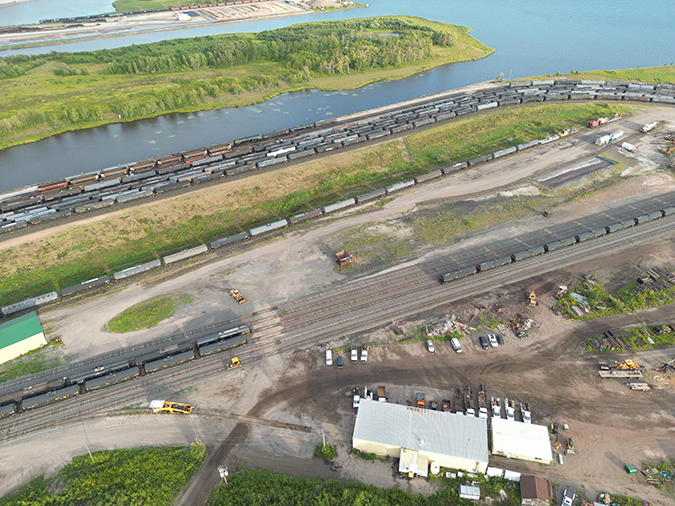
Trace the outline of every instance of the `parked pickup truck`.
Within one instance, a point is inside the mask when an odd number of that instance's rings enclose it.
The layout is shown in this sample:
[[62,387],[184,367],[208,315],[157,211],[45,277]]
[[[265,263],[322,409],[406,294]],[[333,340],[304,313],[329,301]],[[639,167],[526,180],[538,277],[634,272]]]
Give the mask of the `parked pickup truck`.
[[361,354],[361,361],[362,363],[366,363],[368,358],[368,346],[364,344],[362,347]]
[[378,386],[378,402],[386,402],[385,387],[386,386]]

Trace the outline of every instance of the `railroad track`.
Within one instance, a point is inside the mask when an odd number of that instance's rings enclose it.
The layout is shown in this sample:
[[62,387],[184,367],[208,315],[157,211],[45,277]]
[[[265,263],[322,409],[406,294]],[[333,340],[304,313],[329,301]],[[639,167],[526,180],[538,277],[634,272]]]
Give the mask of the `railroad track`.
[[228,411],[208,409],[194,408],[190,415],[153,414],[149,408],[124,408],[124,409],[112,411],[103,411],[96,414],[95,417],[117,417],[142,415],[161,416],[191,416],[189,415],[216,417],[222,419],[231,419],[248,423],[268,426],[306,433],[311,433],[313,428],[303,425],[278,421],[260,417],[240,414]]
[[[279,323],[275,325],[261,326],[261,335],[256,335],[249,345],[235,352],[244,363],[256,362],[277,354],[313,346],[337,337],[350,335],[389,323],[394,318],[401,318],[425,312],[440,306],[573,264],[593,259],[609,251],[617,252],[641,242],[672,236],[675,217],[666,217],[659,220],[616,232],[599,239],[553,252],[443,285],[439,284],[437,279],[406,275],[398,276],[400,282],[383,289],[389,275],[377,276],[302,299],[289,305],[296,308],[296,312],[283,315],[284,305],[274,309]],[[86,394],[34,412],[23,413],[0,424],[0,443],[53,427],[96,416],[101,410],[145,400],[148,395],[168,390],[178,382],[194,382],[224,372],[227,368],[222,364],[235,354],[229,353],[204,358],[170,370],[139,378],[92,394]],[[361,293],[359,297],[344,302],[333,308],[336,293]],[[254,329],[258,321],[266,322],[270,318],[270,309],[258,313],[249,320]],[[311,309],[303,311],[305,301]],[[366,295],[361,295],[364,290],[372,290]],[[286,328],[285,323],[287,316],[290,325]]]

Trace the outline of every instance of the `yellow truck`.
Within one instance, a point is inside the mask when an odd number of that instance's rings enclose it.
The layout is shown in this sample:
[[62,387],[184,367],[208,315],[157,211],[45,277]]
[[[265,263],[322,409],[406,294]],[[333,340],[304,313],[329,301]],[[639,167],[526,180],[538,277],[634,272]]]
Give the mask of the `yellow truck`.
[[193,411],[193,406],[186,404],[171,402],[163,400],[152,400],[149,406],[153,413],[183,414],[189,414]]

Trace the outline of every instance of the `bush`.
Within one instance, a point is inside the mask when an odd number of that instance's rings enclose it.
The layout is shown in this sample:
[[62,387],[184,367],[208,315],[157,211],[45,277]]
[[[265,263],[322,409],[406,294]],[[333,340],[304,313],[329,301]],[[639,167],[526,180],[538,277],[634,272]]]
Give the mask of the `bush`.
[[315,448],[315,455],[317,458],[321,458],[329,460],[336,458],[337,454],[337,447],[333,445],[325,444],[325,445],[320,441]]

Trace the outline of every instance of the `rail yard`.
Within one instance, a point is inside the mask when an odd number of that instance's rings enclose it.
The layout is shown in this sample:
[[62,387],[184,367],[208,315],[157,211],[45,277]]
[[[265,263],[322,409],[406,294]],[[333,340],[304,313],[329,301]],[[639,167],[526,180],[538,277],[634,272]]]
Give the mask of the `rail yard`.
[[[203,438],[213,460],[220,464],[247,461],[274,469],[281,466],[269,453],[292,460],[300,469],[317,437],[325,432],[347,453],[353,421],[351,391],[357,385],[386,384],[387,402],[414,404],[415,392],[426,391],[439,405],[458,391],[475,392],[480,414],[490,396],[503,397],[506,416],[523,403],[533,424],[567,421],[578,452],[545,469],[500,457],[491,457],[491,464],[520,472],[541,472],[554,481],[594,482],[588,493],[615,486],[622,493],[631,491],[659,505],[659,493],[639,482],[621,485],[621,463],[642,451],[640,458],[673,458],[675,448],[662,442],[672,421],[672,392],[661,377],[650,371],[647,381],[659,387],[646,392],[619,389],[621,384],[596,376],[597,357],[583,352],[581,343],[602,331],[643,322],[675,322],[672,306],[606,318],[568,322],[553,314],[549,303],[526,310],[522,294],[536,286],[539,295],[583,272],[621,270],[625,264],[669,265],[674,262],[675,185],[647,174],[599,190],[607,203],[583,199],[555,208],[553,217],[531,218],[525,227],[509,223],[507,230],[490,229],[406,262],[365,275],[347,276],[317,246],[324,238],[356,224],[408,213],[427,198],[439,199],[455,181],[471,181],[473,169],[525,157],[529,161],[566,155],[565,148],[542,152],[560,140],[588,147],[563,161],[551,159],[537,175],[538,181],[566,170],[579,170],[580,188],[589,176],[579,166],[599,153],[593,143],[596,133],[552,132],[550,137],[473,159],[414,179],[172,254],[153,261],[3,307],[6,316],[40,307],[41,318],[55,322],[67,346],[76,326],[67,327],[76,317],[96,335],[112,309],[156,293],[190,289],[201,296],[180,320],[130,337],[125,346],[107,347],[58,368],[0,384],[0,459],[8,445],[25,448],[59,431],[69,432],[75,422],[86,421],[90,439],[110,430],[122,442],[125,436],[110,424],[141,428],[145,417],[126,420],[111,411],[175,393],[198,409],[184,420],[161,421],[178,429],[171,442]],[[430,99],[424,104],[337,123],[314,125],[225,144],[221,153],[209,147],[129,165],[85,176],[90,179],[48,182],[13,197],[11,205],[71,190],[77,193],[56,199],[60,202],[90,192],[112,192],[104,202],[116,201],[126,191],[143,192],[142,183],[170,188],[183,176],[188,185],[228,175],[231,166],[245,174],[290,162],[292,153],[310,151],[302,158],[355,143],[373,141],[462,115],[507,105],[550,100],[633,100],[660,104],[645,114],[645,121],[621,123],[633,143],[649,133],[639,131],[655,118],[668,128],[674,123],[666,105],[675,102],[672,87],[614,83],[540,81],[496,87],[467,95]],[[395,329],[502,304],[532,317],[538,325],[525,340],[512,334],[486,352],[480,349],[477,332],[463,337],[461,355],[441,341],[431,354],[420,341],[396,346]],[[342,359],[357,344],[371,343],[367,362],[347,363],[343,371],[324,365],[324,349],[332,349]],[[650,368],[666,360],[672,349],[643,352],[638,359]],[[232,444],[220,444],[226,434],[209,426],[209,417],[229,418]],[[339,458],[342,479],[364,470],[348,456]],[[388,465],[382,473],[364,471],[365,481],[392,486]],[[264,442],[277,430],[295,433],[273,447]],[[500,198],[500,186],[462,198]],[[193,491],[180,498],[179,504],[203,503],[204,496]],[[78,452],[79,444],[68,436],[59,457]],[[244,292],[249,303],[240,306],[230,295],[232,285]],[[321,258],[286,263],[299,249]],[[216,482],[216,475],[197,475],[207,493]],[[603,431],[620,439],[634,438],[624,446],[605,439],[599,444]],[[6,213],[9,218],[36,210],[22,204]],[[377,202],[386,197],[381,210],[351,213]],[[284,268],[266,272],[264,264],[271,257]],[[296,275],[305,285],[290,282],[284,297],[279,286]],[[509,191],[526,184],[512,172]],[[68,297],[90,293],[97,295],[71,304]],[[133,167],[149,166],[147,177],[138,178]],[[176,181],[159,178],[164,163]],[[64,201],[64,210],[76,213],[78,202]],[[331,264],[331,274],[308,273]],[[183,269],[183,260],[198,259]],[[104,291],[115,282],[120,290]],[[30,217],[19,222],[38,225]],[[646,427],[640,416],[652,417]],[[148,274],[156,280],[142,284]],[[133,190],[121,184],[138,183]]]

